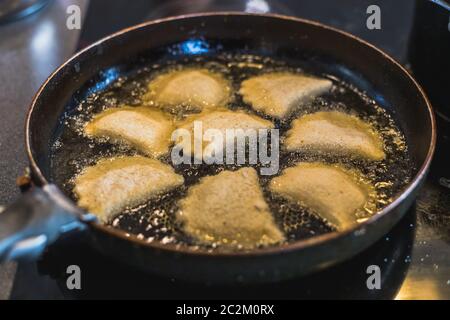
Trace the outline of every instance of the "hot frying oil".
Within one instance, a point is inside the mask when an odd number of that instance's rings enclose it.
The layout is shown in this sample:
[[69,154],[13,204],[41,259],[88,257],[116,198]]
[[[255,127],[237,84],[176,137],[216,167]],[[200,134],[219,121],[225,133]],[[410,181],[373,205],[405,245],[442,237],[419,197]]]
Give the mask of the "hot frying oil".
[[[305,72],[314,74],[314,70],[310,70],[289,66],[286,62],[274,60],[270,58],[247,55],[232,55],[228,54],[214,57],[204,57],[167,62],[143,67],[132,73],[121,76],[103,90],[91,93],[73,110],[67,114],[63,120],[63,129],[52,145],[52,167],[53,181],[62,187],[65,192],[76,201],[73,191],[73,179],[84,167],[95,164],[100,158],[138,154],[125,145],[112,144],[107,139],[93,140],[83,135],[84,124],[91,119],[93,115],[108,108],[123,105],[138,106],[143,104],[141,97],[146,93],[148,82],[160,73],[173,69],[189,66],[206,68],[223,74],[231,82],[233,95],[227,107],[232,110],[243,110],[267,119],[266,115],[255,112],[249,105],[244,103],[238,92],[240,83],[245,79],[263,72],[278,71]],[[274,121],[275,125],[280,131],[280,145],[283,146],[283,137],[290,128],[292,120],[304,114],[320,111],[338,110],[357,115],[372,125],[380,134],[383,140],[386,154],[385,160],[373,162],[349,157],[327,154],[313,154],[306,152],[287,152],[280,148],[280,167],[278,174],[284,169],[302,161],[319,161],[332,164],[338,163],[351,170],[359,170],[364,178],[374,186],[375,193],[369,197],[373,205],[357,217],[358,221],[363,221],[388,204],[397,193],[409,182],[412,169],[404,136],[396,126],[391,115],[365,94],[353,86],[325,74],[315,74],[333,80],[333,88],[330,92],[301,107],[287,119]],[[177,165],[174,170],[185,177],[185,185],[175,190],[134,208],[129,208],[111,220],[109,225],[135,235],[144,240],[195,246],[200,245],[183,233],[175,218],[178,207],[176,203],[186,195],[189,186],[198,183],[199,179],[207,175],[214,175],[224,170],[236,170],[243,166],[233,165],[202,165]],[[275,176],[260,176],[260,182],[267,202],[279,227],[284,231],[288,242],[303,239],[333,231],[333,226],[315,215],[306,208],[271,194],[267,189],[268,182]],[[160,160],[171,165],[170,155]],[[210,245],[206,247],[213,250],[216,245]]]

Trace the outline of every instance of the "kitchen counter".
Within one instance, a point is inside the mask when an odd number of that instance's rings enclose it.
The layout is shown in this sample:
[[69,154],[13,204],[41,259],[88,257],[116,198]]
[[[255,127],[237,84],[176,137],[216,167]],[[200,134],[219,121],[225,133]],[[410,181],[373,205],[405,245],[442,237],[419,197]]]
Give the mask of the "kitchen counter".
[[[69,5],[76,4],[82,9],[82,14],[87,8],[88,0],[53,0],[37,13],[13,22],[0,24],[0,149],[0,204],[8,204],[18,196],[19,192],[15,185],[16,178],[23,173],[27,165],[24,144],[24,123],[27,110],[35,93],[46,78],[66,59],[72,55],[77,45],[80,30],[67,30],[66,25],[66,9]],[[15,268],[14,264],[0,266],[0,299],[8,297],[12,282]]]

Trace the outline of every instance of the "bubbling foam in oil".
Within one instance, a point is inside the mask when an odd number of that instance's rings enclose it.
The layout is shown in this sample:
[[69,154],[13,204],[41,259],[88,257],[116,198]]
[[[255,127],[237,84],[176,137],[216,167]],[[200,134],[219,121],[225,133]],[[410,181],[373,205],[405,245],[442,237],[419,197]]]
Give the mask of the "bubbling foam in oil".
[[[146,92],[148,82],[162,72],[188,66],[199,67],[222,73],[231,82],[233,95],[227,107],[232,110],[244,110],[252,114],[268,119],[264,114],[259,114],[242,101],[242,97],[237,94],[241,81],[263,72],[280,71],[305,72],[314,74],[314,70],[307,70],[289,66],[286,62],[252,55],[235,55],[227,54],[213,57],[200,57],[145,66],[130,74],[120,77],[103,91],[92,93],[62,119],[62,130],[52,145],[52,179],[71,197],[76,200],[73,190],[73,178],[85,167],[93,164],[101,158],[139,153],[125,145],[112,144],[107,139],[93,140],[83,135],[83,126],[95,114],[110,107],[121,105],[137,106],[142,104],[141,96]],[[287,119],[274,121],[276,128],[280,130],[280,138],[289,130],[292,120],[304,114],[320,111],[338,110],[356,115],[371,124],[380,134],[384,143],[386,155],[385,160],[373,162],[355,158],[323,153],[317,154],[306,152],[285,152],[281,146],[279,160],[280,168],[279,173],[284,169],[302,161],[312,162],[317,161],[332,164],[338,163],[351,170],[359,170],[365,179],[373,185],[376,192],[370,196],[371,206],[357,217],[361,222],[374,214],[373,209],[379,210],[391,202],[393,197],[409,182],[412,169],[405,138],[399,130],[390,114],[373,100],[353,86],[322,73],[316,76],[327,77],[334,82],[330,93],[323,95],[307,105],[300,108]],[[109,226],[123,230],[149,242],[156,241],[196,247],[202,246],[183,233],[182,229],[175,219],[178,201],[184,197],[189,186],[197,183],[201,177],[216,174],[224,170],[238,170],[241,166],[235,165],[180,165],[175,166],[175,171],[185,178],[184,186],[134,208],[129,208],[110,221]],[[269,193],[267,186],[273,176],[259,176],[264,195],[277,223],[286,236],[288,242],[303,239],[333,231],[333,226],[318,217],[305,208]],[[171,165],[169,155],[160,160]],[[217,245],[207,245],[207,250],[213,250]],[[283,137],[279,143],[283,146]],[[181,119],[184,114],[177,114]]]

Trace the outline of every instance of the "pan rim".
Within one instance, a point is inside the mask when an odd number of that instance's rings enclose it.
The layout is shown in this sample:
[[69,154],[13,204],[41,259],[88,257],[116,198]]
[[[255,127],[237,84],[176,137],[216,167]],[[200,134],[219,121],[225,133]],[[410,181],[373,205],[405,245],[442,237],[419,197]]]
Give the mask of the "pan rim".
[[[379,54],[407,76],[426,104],[431,124],[431,140],[425,160],[414,177],[393,200],[392,202],[365,221],[347,230],[332,232],[277,246],[261,248],[248,251],[219,251],[199,250],[188,246],[169,244],[164,244],[157,242],[148,242],[124,231],[107,226],[100,223],[87,223],[93,228],[138,245],[179,254],[186,254],[196,256],[221,257],[241,257],[246,258],[278,254],[284,254],[312,247],[347,236],[354,234],[371,226],[398,206],[419,186],[429,169],[435,150],[437,135],[435,115],[431,104],[426,94],[421,86],[412,76],[407,69],[391,56],[374,45],[358,37],[347,32],[316,21],[285,15],[270,13],[251,13],[227,11],[221,12],[198,13],[179,15],[148,21],[120,30],[97,41],[76,53],[57,68],[44,82],[36,93],[28,110],[25,123],[25,143],[26,151],[32,172],[42,185],[49,184],[35,160],[31,146],[30,124],[35,106],[41,95],[51,80],[67,65],[89,50],[113,38],[148,26],[172,21],[213,16],[225,17],[230,16],[257,16],[291,21],[311,25],[334,32],[358,42]],[[74,207],[79,207],[71,200]]]

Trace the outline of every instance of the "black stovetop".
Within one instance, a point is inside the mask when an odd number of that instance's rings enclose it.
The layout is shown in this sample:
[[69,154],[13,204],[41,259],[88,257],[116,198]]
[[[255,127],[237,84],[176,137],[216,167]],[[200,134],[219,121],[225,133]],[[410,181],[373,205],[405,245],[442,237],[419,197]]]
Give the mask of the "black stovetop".
[[[196,285],[148,275],[93,252],[82,239],[69,239],[51,248],[38,263],[20,263],[10,298],[185,298],[348,298],[421,299],[425,298],[450,299],[450,165],[450,136],[440,133],[437,153],[428,179],[415,205],[392,231],[364,252],[346,262],[310,276],[277,284],[239,287],[217,287],[206,285]],[[327,0],[291,1],[267,1],[275,11],[320,21],[344,29],[365,39],[384,49],[407,66],[407,40],[412,20],[413,0],[388,1],[350,0],[335,1]],[[80,48],[105,35],[127,26],[152,18],[186,12],[186,2],[190,10],[201,11],[214,4],[221,9],[242,9],[244,1],[232,1],[226,6],[223,1],[112,1],[97,0],[91,1],[79,43]],[[379,4],[383,11],[382,30],[371,31],[365,27],[366,9],[369,4]],[[82,271],[82,290],[68,290],[66,284],[67,275],[66,268],[70,265],[79,265]],[[382,284],[380,290],[368,290],[366,284],[368,265],[379,265],[382,271]],[[194,2],[198,5],[193,9]]]

